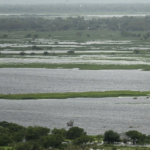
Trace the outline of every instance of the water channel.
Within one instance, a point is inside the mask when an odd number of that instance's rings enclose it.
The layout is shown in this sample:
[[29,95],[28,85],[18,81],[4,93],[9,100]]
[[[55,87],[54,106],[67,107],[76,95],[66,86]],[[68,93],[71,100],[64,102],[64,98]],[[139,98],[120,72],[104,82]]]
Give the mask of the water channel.
[[89,70],[67,69],[34,69],[24,68],[26,69],[18,68],[4,68],[0,69],[0,93],[2,94],[15,93],[56,93],[73,92],[96,91],[100,91],[121,90],[144,91],[149,91],[150,89],[150,72],[148,71],[132,70]]
[[116,131],[120,133],[131,130],[137,130],[146,134],[150,134],[150,127],[149,129],[150,124],[149,119],[150,121],[150,98],[148,99],[145,97],[138,97],[136,100],[131,97],[121,98],[90,98],[62,99],[58,99],[52,100],[54,99],[42,100],[0,100],[0,121],[4,121],[14,122],[26,126],[35,125],[44,126],[53,129],[54,127],[59,128],[64,128],[68,129],[66,124],[70,119],[74,120],[74,126],[78,126],[84,128],[88,134],[95,134],[95,135],[104,133],[106,131],[111,129]]

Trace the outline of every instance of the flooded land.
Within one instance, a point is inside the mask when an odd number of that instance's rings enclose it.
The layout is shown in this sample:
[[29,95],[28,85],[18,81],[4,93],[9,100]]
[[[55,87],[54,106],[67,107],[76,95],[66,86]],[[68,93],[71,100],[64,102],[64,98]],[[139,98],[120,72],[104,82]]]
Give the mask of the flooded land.
[[[21,21],[15,16],[10,18],[9,14],[5,19],[4,14],[0,15],[0,88],[0,95],[26,94],[57,93],[93,92],[112,91],[150,91],[150,48],[149,17],[143,13],[139,16],[134,14],[123,17],[122,14],[114,17],[100,14],[85,14],[78,17],[74,16],[65,18],[58,16],[34,16],[23,16]],[[75,125],[84,128],[90,134],[104,133],[107,130],[111,129],[121,133],[130,130],[137,130],[150,135],[149,122],[149,106],[150,102],[149,95],[142,97],[133,97],[99,98],[84,98],[52,99],[40,99],[34,100],[30,99],[24,100],[16,100],[0,99],[0,121],[5,121],[14,122],[25,126],[36,125],[45,126],[51,128],[67,128],[66,123],[70,120],[75,120]],[[129,24],[123,23],[129,20],[134,20],[134,26]],[[139,20],[141,22],[145,21],[145,25],[136,26]],[[2,17],[7,23],[3,26],[3,22]],[[14,23],[18,21],[17,25]],[[49,17],[54,17],[53,19]],[[21,18],[22,16],[17,17]]]

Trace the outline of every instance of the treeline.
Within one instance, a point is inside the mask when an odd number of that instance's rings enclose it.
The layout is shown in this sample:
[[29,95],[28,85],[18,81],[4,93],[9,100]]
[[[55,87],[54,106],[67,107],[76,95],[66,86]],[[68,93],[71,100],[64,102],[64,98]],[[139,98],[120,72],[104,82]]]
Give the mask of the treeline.
[[103,12],[107,13],[108,12],[125,12],[129,13],[144,12],[150,12],[150,4],[97,4],[87,4],[89,3],[72,4],[68,2],[64,3],[66,4],[59,4],[35,5],[0,5],[0,13],[22,13],[20,14],[26,13],[24,14],[33,13],[54,13],[58,14],[67,13],[90,13]]
[[42,18],[6,18],[0,19],[0,30],[2,31],[21,30],[37,30],[42,31],[69,30],[99,30],[104,29],[120,31],[146,31],[150,30],[150,16],[142,17],[129,17],[125,16],[121,18],[112,17],[114,18],[94,18],[90,20],[86,20],[84,17],[80,17],[72,18],[74,17],[69,17],[65,19],[61,18],[60,17],[52,20],[50,20]]
[[[91,136],[86,133],[83,128],[77,127],[71,127],[67,130],[63,128],[59,129],[55,128],[51,130],[50,129],[45,127],[35,126],[24,127],[20,125],[13,123],[9,123],[5,121],[1,122],[0,123],[0,146],[8,146],[12,147],[11,150],[35,150],[58,149],[62,150],[75,149],[82,149],[84,150],[88,145],[97,146],[98,142],[102,144],[99,144],[105,146],[105,144],[113,144],[116,142],[122,142],[126,143],[129,141],[133,143],[134,144],[145,144],[150,143],[150,136],[148,136],[137,131],[133,130],[132,130],[120,135],[112,130],[109,130],[104,133],[104,135],[99,135]],[[73,148],[74,145],[76,147],[74,148]],[[71,149],[70,146],[72,146],[72,147]]]

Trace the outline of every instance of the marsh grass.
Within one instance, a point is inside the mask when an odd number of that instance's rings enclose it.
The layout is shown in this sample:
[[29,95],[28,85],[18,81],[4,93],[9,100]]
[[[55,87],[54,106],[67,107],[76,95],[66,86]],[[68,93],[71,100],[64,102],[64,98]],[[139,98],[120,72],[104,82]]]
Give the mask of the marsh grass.
[[150,65],[140,65],[142,64],[134,65],[115,65],[113,64],[109,65],[93,64],[52,64],[32,63],[30,64],[26,63],[28,64],[21,63],[17,64],[19,63],[13,63],[9,64],[0,64],[0,68],[39,68],[56,69],[60,68],[63,69],[70,69],[77,68],[81,70],[127,70],[140,69],[144,71],[150,71]]
[[143,91],[145,92],[137,91],[106,91],[104,92],[80,92],[82,93],[78,92],[62,93],[44,93],[28,94],[2,94],[0,95],[0,99],[19,99],[17,100],[21,99],[19,100],[28,99],[59,99],[76,98],[94,98],[111,97],[116,97],[123,96],[121,97],[132,96],[130,97],[139,96],[146,96],[150,94],[150,91]]

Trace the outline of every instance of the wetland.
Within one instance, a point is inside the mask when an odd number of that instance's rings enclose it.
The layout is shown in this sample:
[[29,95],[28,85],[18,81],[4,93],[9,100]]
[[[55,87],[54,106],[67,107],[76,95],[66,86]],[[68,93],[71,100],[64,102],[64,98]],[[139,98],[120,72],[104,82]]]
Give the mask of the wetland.
[[53,15],[51,19],[41,15],[18,16],[20,17],[6,15],[7,17],[1,15],[0,20],[0,112],[0,121],[5,121],[14,122],[26,126],[34,125],[45,126],[52,128],[67,128],[66,123],[71,119],[75,120],[75,125],[81,127],[85,128],[88,133],[93,135],[98,132],[103,133],[107,130],[112,129],[120,133],[129,130],[136,130],[150,134],[149,125],[149,113],[150,75],[150,39],[149,26],[150,24],[149,17],[143,13],[139,16],[133,15],[123,16],[119,15],[115,17],[105,16],[102,14],[91,14],[89,17],[87,13],[81,16],[63,17]]

